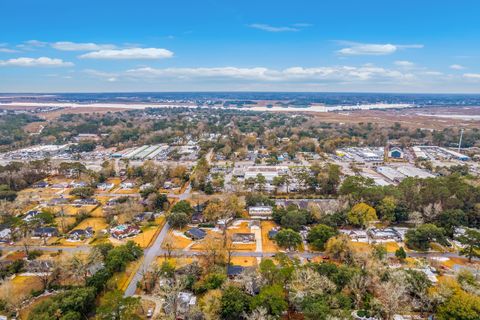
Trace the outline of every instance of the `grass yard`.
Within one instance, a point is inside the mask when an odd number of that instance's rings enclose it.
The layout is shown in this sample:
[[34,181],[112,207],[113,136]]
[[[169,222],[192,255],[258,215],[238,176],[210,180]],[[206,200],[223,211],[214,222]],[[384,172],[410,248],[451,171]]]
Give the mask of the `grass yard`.
[[187,229],[186,227],[185,229],[181,230],[169,230],[169,231],[162,245],[162,248],[166,249],[166,244],[169,243],[171,244],[173,249],[176,250],[185,249],[185,248],[193,243],[193,241],[189,238],[183,234]]
[[262,221],[261,224],[262,239],[262,243],[263,251],[266,252],[279,252],[280,249],[274,240],[269,239],[268,234],[268,232],[278,225],[273,221]]
[[159,229],[158,226],[150,226],[152,227],[147,227],[143,229],[142,228],[142,232],[134,237],[133,237],[128,240],[132,240],[136,243],[142,248],[146,248],[149,246],[153,239]]
[[104,229],[107,229],[108,225],[105,219],[103,218],[92,217],[84,220],[74,228],[79,229],[86,229],[87,227],[91,227],[96,233]]
[[386,242],[384,243],[383,243],[388,253],[393,253],[399,249],[401,247],[395,242]]
[[369,252],[371,251],[371,247],[370,244],[362,242],[358,242],[350,241],[350,243],[354,251],[361,253]]
[[42,282],[39,277],[31,276],[17,276],[11,280],[7,281],[0,286],[0,297],[9,299],[13,297],[17,299],[23,299],[29,296],[32,291],[41,290],[42,288]]
[[252,267],[257,265],[257,258],[253,257],[232,257],[231,262],[231,264],[235,265],[239,265],[245,267]]

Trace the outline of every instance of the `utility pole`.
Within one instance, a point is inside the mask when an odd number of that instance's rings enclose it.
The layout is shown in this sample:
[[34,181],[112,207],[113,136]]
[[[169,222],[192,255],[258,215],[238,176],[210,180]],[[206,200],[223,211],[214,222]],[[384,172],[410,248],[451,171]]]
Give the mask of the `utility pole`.
[[461,149],[461,145],[463,136],[464,129],[462,127],[461,132],[461,133],[458,146],[458,151],[460,154]]

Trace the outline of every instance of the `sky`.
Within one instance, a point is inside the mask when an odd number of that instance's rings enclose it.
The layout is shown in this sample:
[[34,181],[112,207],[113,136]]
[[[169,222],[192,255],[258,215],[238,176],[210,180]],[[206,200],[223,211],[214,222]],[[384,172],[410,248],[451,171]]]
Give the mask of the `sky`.
[[0,92],[99,92],[226,91],[383,92],[430,93],[480,93],[480,0],[294,0],[178,0],[172,1],[132,0],[1,0],[0,8]]

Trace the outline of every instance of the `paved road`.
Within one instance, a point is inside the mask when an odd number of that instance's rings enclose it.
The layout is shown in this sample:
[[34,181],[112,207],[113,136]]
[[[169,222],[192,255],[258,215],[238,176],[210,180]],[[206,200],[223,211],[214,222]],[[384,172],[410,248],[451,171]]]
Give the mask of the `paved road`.
[[129,284],[124,294],[126,296],[133,296],[135,293],[137,287],[137,283],[141,280],[143,275],[148,269],[151,264],[157,256],[157,252],[161,251],[161,245],[168,232],[170,227],[167,221],[164,226],[152,245],[152,246],[148,248],[144,251],[144,255],[143,259],[142,264],[138,269],[136,273]]

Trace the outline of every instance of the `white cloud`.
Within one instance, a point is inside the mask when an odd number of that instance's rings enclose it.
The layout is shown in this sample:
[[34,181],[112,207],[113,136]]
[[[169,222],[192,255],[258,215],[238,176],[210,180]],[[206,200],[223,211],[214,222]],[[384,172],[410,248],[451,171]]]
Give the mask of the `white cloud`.
[[107,44],[85,43],[78,43],[66,41],[63,41],[59,42],[51,43],[52,47],[58,50],[67,51],[92,51],[110,49],[114,49],[116,45]]
[[346,56],[363,55],[388,55],[394,53],[400,49],[417,48],[423,48],[423,45],[414,44],[412,45],[407,45],[383,44],[360,43],[352,42],[339,41],[340,44],[348,46],[337,51],[338,54]]
[[465,69],[465,67],[461,65],[457,64],[453,64],[449,66],[450,69],[457,70],[461,70]]
[[467,73],[463,75],[465,78],[470,79],[479,79],[480,81],[480,74],[476,73]]
[[254,24],[247,25],[251,28],[258,29],[263,31],[272,32],[293,32],[300,31],[300,26],[291,27],[289,26],[280,26],[278,27],[265,24],[254,23]]
[[413,67],[414,66],[416,65],[412,62],[404,60],[398,60],[394,62],[394,64],[400,67],[409,68]]
[[14,53],[19,51],[13,49],[5,48],[0,47],[0,52],[3,53]]
[[156,59],[171,58],[174,53],[166,49],[156,48],[130,48],[126,49],[112,50],[108,49],[90,52],[79,56],[79,58],[92,59],[112,59],[116,60],[125,59]]
[[33,58],[25,57],[16,58],[7,60],[0,60],[0,66],[9,66],[32,67],[37,67],[35,66],[44,67],[62,67],[73,66],[74,64],[70,62],[66,62],[61,59],[45,57]]
[[127,70],[125,76],[140,79],[152,78],[163,79],[195,80],[198,79],[236,79],[254,81],[279,82],[351,82],[373,80],[371,81],[406,80],[411,79],[414,75],[407,73],[403,73],[397,70],[391,70],[370,65],[361,67],[343,66],[321,67],[312,68],[294,67],[279,70],[260,67],[249,68],[227,67],[199,68],[170,68],[158,69],[149,67],[145,67]]

